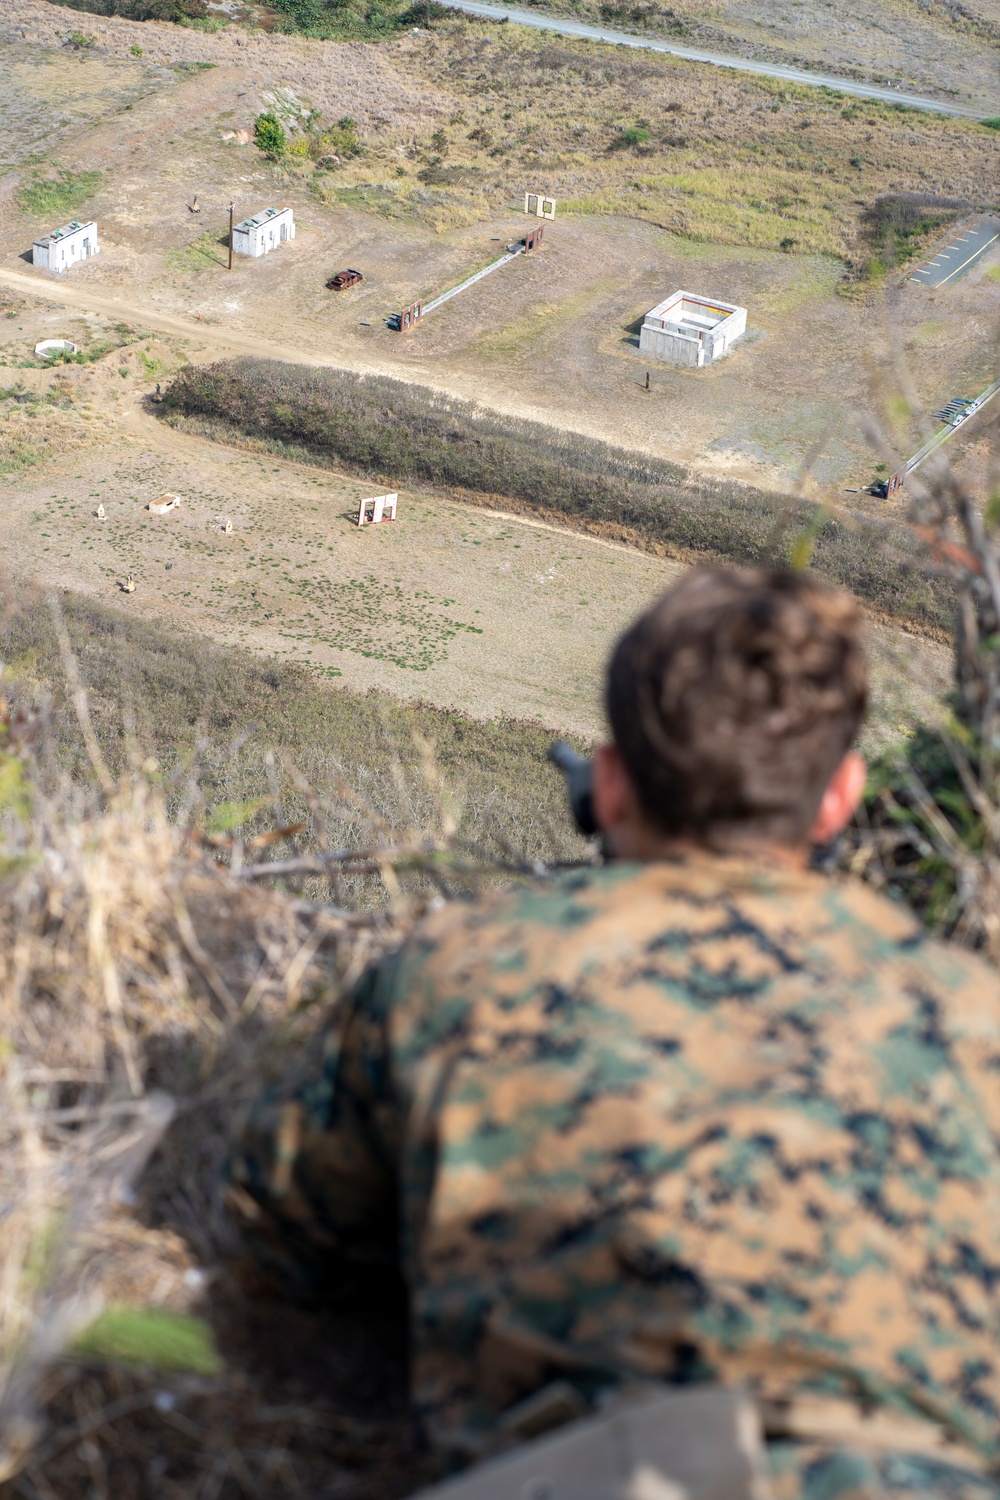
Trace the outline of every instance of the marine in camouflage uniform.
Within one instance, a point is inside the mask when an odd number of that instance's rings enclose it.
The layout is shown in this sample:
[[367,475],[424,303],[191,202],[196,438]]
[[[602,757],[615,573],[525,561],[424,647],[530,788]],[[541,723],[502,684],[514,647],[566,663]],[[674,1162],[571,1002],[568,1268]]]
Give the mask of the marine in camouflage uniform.
[[555,1381],[567,1381],[589,1407],[622,1381],[746,1384],[770,1411],[801,1405],[893,1420],[942,1444],[938,1455],[809,1432],[767,1447],[775,1500],[858,1500],[877,1495],[1000,1496],[989,1474],[1000,1453],[1000,983],[979,960],[930,940],[909,913],[855,882],[802,872],[777,860],[691,849],[647,863],[618,862],[435,912],[398,953],[371,970],[333,1019],[320,1065],[257,1110],[236,1175],[259,1243],[281,1244],[305,1261],[399,1262],[412,1293],[414,1399],[435,1444],[467,1461],[502,1444],[503,1414]]

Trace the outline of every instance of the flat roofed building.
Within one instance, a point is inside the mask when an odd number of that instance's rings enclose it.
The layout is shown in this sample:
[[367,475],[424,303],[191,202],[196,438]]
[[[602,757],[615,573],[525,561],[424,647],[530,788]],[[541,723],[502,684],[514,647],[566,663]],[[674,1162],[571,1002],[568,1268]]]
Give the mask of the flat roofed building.
[[271,207],[261,211],[234,227],[233,238],[234,253],[258,257],[264,255],[282,243],[295,238],[294,212],[288,207],[279,208]]
[[727,354],[735,340],[745,333],[747,313],[745,308],[678,290],[651,310],[646,316],[640,332],[640,352],[659,360],[685,366],[700,367],[712,363]]
[[61,272],[80,261],[88,259],[99,253],[97,226],[93,221],[73,221],[34,242],[32,249],[32,263],[37,266]]

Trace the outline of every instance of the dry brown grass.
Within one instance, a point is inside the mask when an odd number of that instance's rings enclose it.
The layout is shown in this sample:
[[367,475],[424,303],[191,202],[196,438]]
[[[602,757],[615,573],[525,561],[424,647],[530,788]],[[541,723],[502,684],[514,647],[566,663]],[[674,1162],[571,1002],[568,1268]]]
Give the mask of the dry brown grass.
[[[860,213],[880,195],[913,192],[986,206],[995,200],[996,137],[977,124],[689,64],[678,59],[551,37],[521,28],[460,18],[384,49],[429,87],[452,97],[456,107],[447,125],[435,119],[409,139],[404,160],[406,180],[395,175],[400,163],[397,139],[382,149],[377,134],[366,133],[367,155],[316,182],[327,197],[364,182],[364,202],[387,213],[415,213],[447,222],[480,218],[501,198],[516,201],[529,183],[557,196],[564,212],[619,213],[647,219],[695,238],[721,243],[828,253],[855,264],[867,257]],[[623,147],[621,130],[630,124],[649,129],[648,144]]]
[[[390,1496],[405,1493],[421,1470],[405,1407],[405,1309],[396,1289],[379,1288],[379,1301],[314,1312],[274,1307],[264,1286],[232,1259],[239,1252],[224,1207],[223,1168],[230,1140],[251,1097],[308,1041],[316,1022],[369,959],[402,936],[435,892],[473,886],[493,872],[468,854],[458,862],[445,853],[452,826],[430,749],[423,748],[427,785],[439,812],[431,827],[396,832],[355,797],[369,830],[369,850],[345,856],[324,846],[322,809],[313,798],[311,842],[298,853],[296,827],[239,840],[240,811],[211,828],[193,775],[175,821],[154,763],[134,763],[122,778],[111,776],[90,721],[89,704],[56,608],[68,684],[90,759],[90,776],[70,782],[51,764],[45,711],[4,713],[0,725],[0,1226],[0,1494],[6,1497],[257,1496],[267,1493]],[[178,1373],[166,1367],[154,1339],[126,1364],[74,1352],[73,1340],[104,1306],[123,1305],[195,1312],[209,1321],[223,1356],[223,1366]],[[306,882],[328,899],[330,869],[384,884],[387,905],[359,915],[300,894]]]

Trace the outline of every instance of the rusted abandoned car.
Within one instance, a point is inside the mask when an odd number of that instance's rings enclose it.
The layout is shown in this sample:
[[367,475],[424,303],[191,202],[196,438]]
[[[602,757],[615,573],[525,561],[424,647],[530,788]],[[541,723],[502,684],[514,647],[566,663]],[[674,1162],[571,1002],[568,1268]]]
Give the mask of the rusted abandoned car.
[[327,289],[342,290],[360,283],[363,278],[362,273],[358,270],[349,268],[338,273],[326,282]]

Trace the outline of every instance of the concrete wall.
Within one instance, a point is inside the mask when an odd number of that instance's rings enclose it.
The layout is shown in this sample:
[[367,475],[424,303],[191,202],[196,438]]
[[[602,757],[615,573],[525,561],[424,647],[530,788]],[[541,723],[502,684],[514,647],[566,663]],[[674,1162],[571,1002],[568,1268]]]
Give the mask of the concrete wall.
[[714,352],[713,358],[719,358],[728,353],[734,342],[746,332],[747,310],[739,307],[734,314],[721,326],[716,335],[717,344],[722,344]]
[[640,351],[654,359],[682,366],[699,367],[704,363],[705,353],[703,345],[698,339],[643,325],[640,331]]

